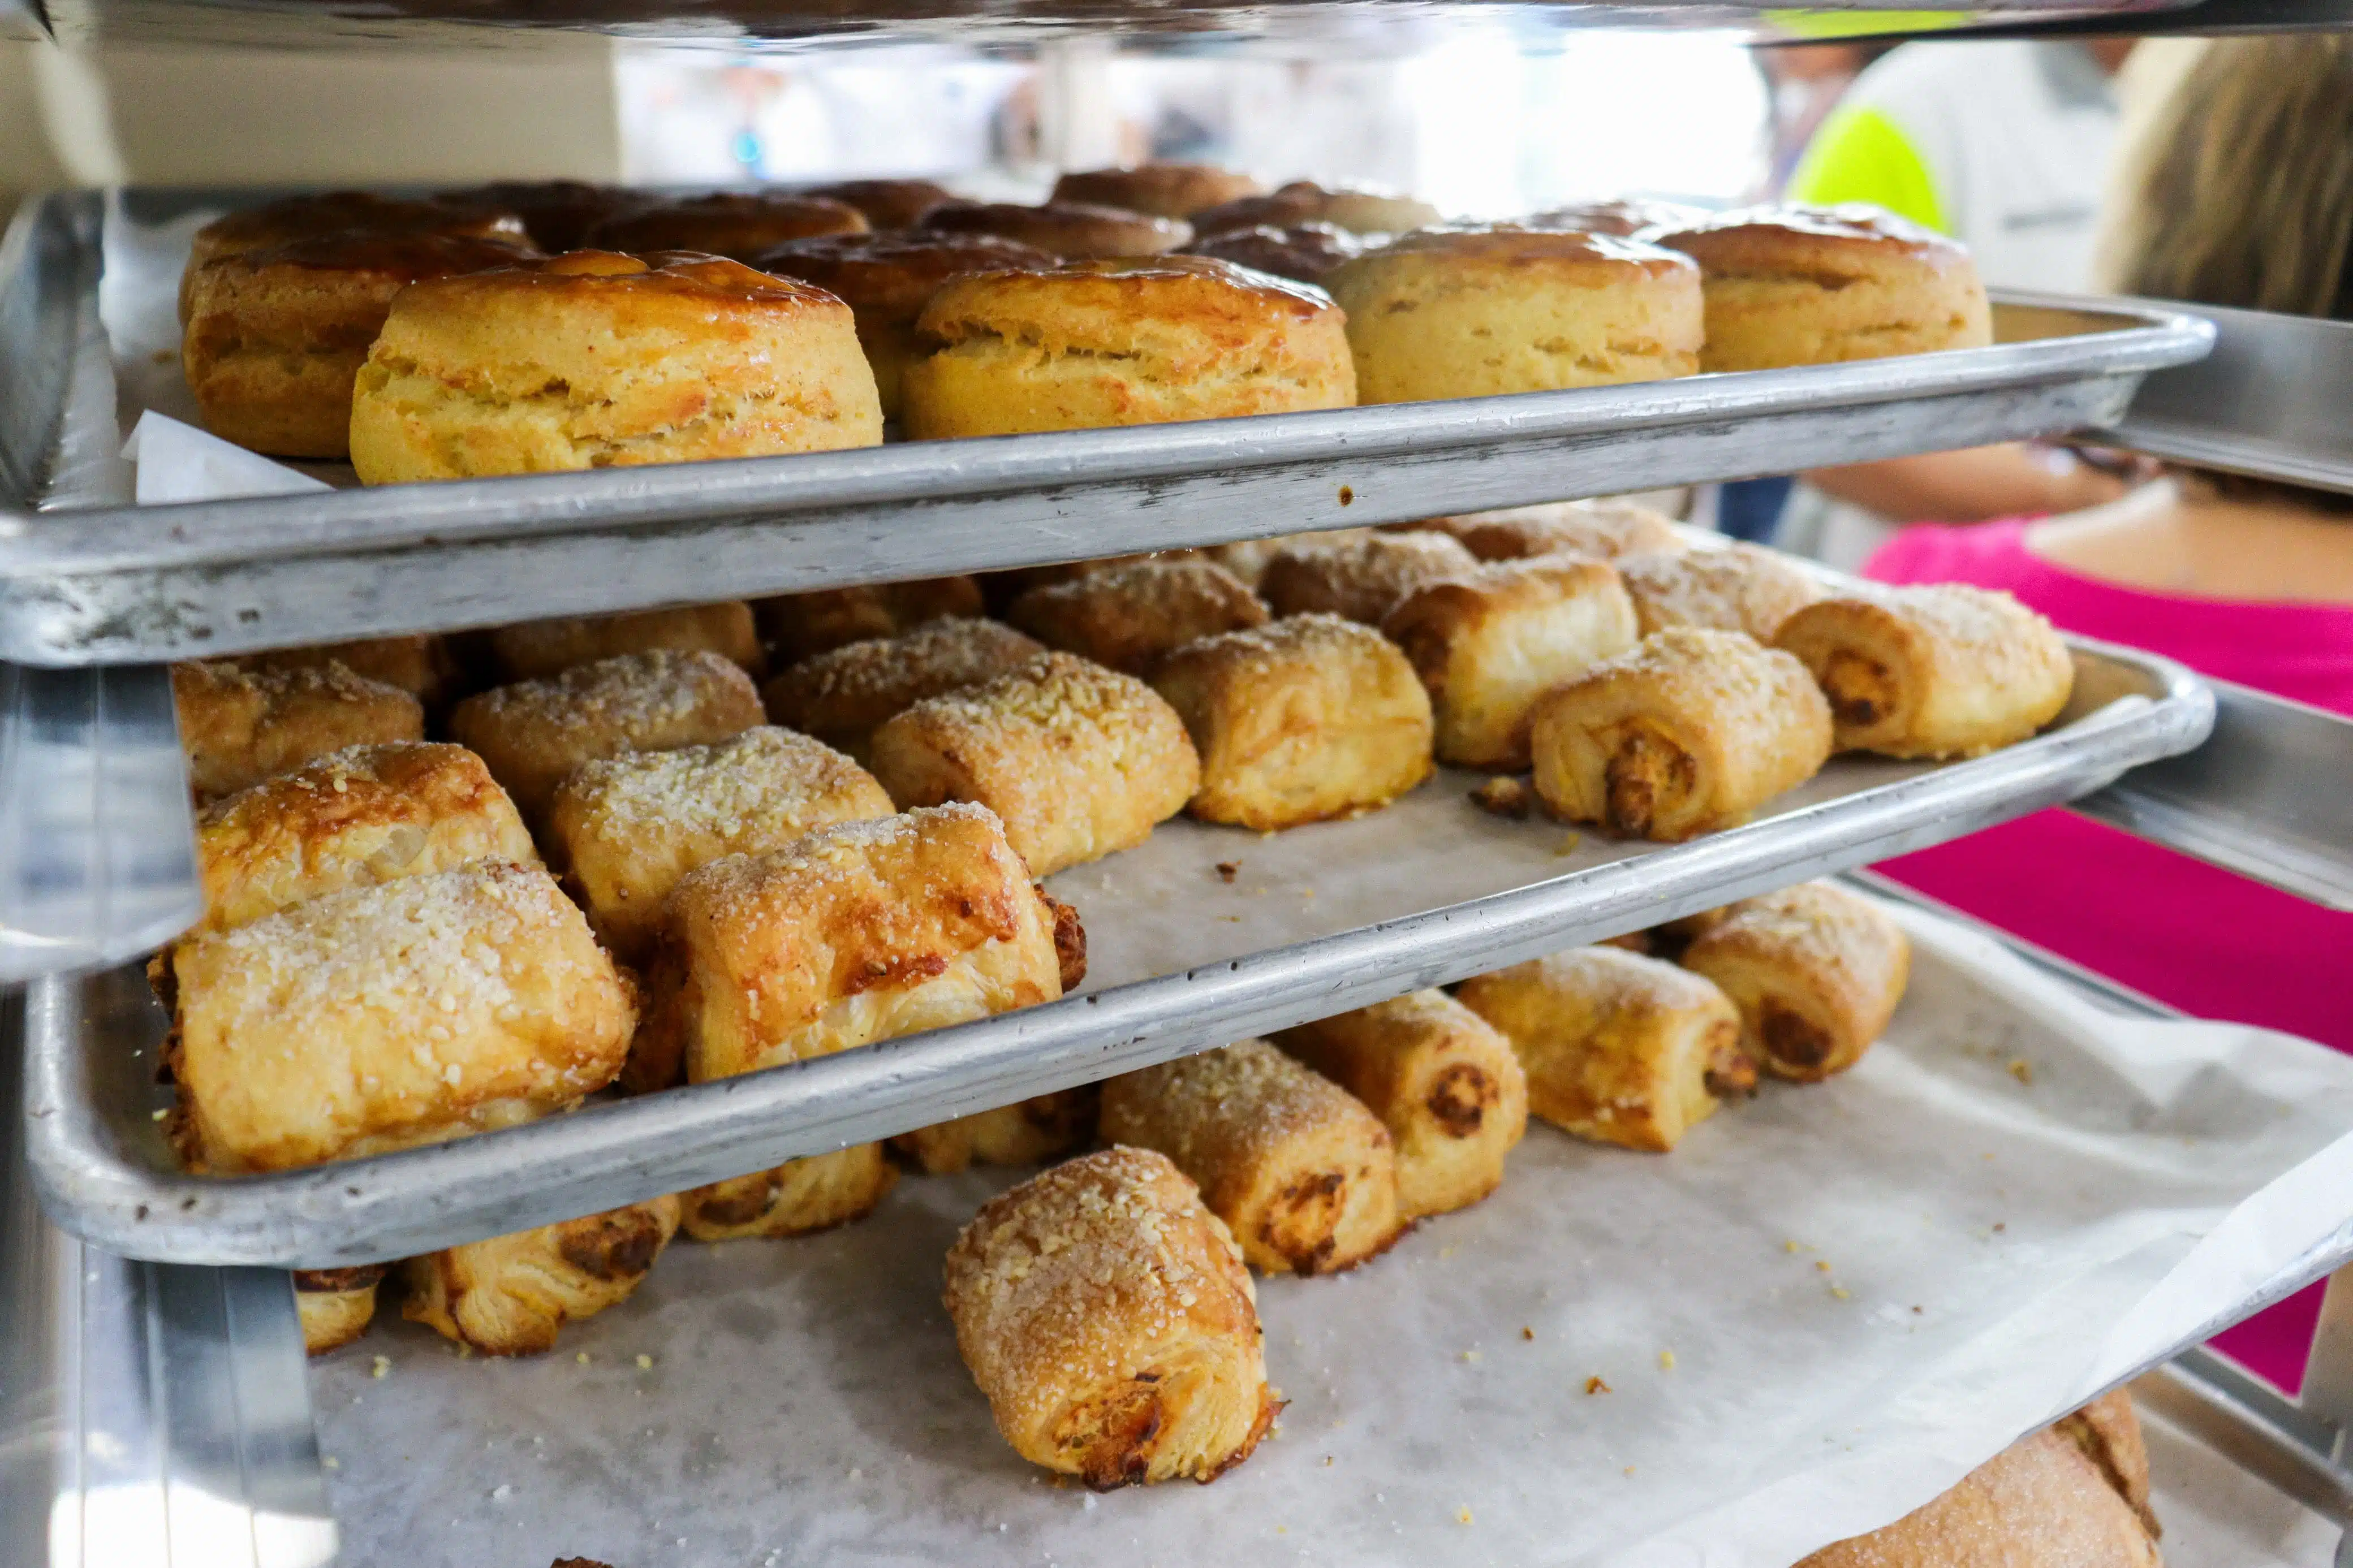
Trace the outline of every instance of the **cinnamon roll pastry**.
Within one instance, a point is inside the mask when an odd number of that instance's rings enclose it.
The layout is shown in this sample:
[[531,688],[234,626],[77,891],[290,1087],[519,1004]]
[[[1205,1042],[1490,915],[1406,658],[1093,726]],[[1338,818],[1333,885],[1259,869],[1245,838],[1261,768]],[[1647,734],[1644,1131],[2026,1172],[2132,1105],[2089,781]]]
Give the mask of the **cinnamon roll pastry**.
[[1431,583],[1466,572],[1477,564],[1475,556],[1458,543],[1438,535],[1373,533],[1328,541],[1306,539],[1286,542],[1264,562],[1257,589],[1278,617],[1323,613],[1377,626],[1410,594]]
[[227,662],[186,662],[171,667],[174,704],[193,794],[200,806],[350,745],[423,740],[424,717],[422,704],[408,691],[356,675],[342,666],[248,670]]
[[897,1172],[885,1156],[881,1142],[853,1145],[834,1152],[792,1160],[780,1166],[713,1184],[681,1194],[684,1230],[696,1240],[709,1242],[754,1238],[780,1239],[816,1232],[859,1219],[872,1211],[896,1183]]
[[1637,637],[1633,607],[1612,568],[1598,561],[1564,554],[1486,564],[1414,592],[1382,622],[1383,632],[1405,651],[1431,697],[1436,721],[1436,752],[1440,762],[1512,772],[1530,765],[1530,714],[1545,693],[1633,647]]
[[538,1354],[553,1348],[564,1323],[593,1315],[628,1299],[679,1228],[681,1207],[678,1197],[666,1195],[612,1211],[442,1250],[404,1263],[404,1318],[429,1326],[448,1339],[489,1355]]
[[1158,1150],[1200,1186],[1205,1202],[1230,1227],[1247,1261],[1262,1270],[1313,1275],[1342,1271],[1380,1253],[1402,1233],[1392,1140],[1380,1121],[1346,1092],[1263,1040],[1250,1041],[1124,1075],[1103,1085],[1100,1135],[1107,1142]]
[[357,1341],[371,1324],[375,1310],[378,1288],[388,1269],[385,1265],[321,1270],[298,1270],[293,1273],[296,1304],[307,1353],[315,1357]]
[[1909,944],[1902,929],[1875,901],[1814,881],[1740,902],[1684,950],[1683,967],[1714,982],[1739,1008],[1744,1050],[1775,1076],[1803,1082],[1820,1081],[1853,1066],[1887,1026],[1909,981]]
[[808,733],[863,762],[871,758],[873,731],[884,722],[921,700],[981,684],[1020,668],[1046,649],[1035,640],[1000,623],[979,618],[942,617],[901,634],[852,642],[807,658],[774,677],[762,690],[769,716],[777,723]]
[[741,600],[603,616],[559,617],[501,626],[489,633],[489,645],[506,679],[516,682],[557,675],[567,669],[623,655],[660,650],[713,652],[757,675],[764,659],[750,606]]
[[1398,531],[1437,532],[1454,537],[1482,561],[1509,560],[1564,552],[1610,560],[1638,552],[1667,552],[1685,548],[1672,519],[1650,507],[1616,499],[1548,503],[1440,517],[1389,526]]
[[1548,811],[1565,820],[1593,823],[1618,836],[1672,843],[1742,823],[1757,806],[1816,774],[1831,754],[1831,720],[1821,696],[1794,659],[1736,632],[1676,626],[1645,638],[1631,651],[1597,665],[1537,702],[1530,725],[1535,789]]
[[1665,963],[1608,945],[1573,949],[1472,979],[1461,985],[1458,999],[1510,1039],[1526,1074],[1529,1108],[1534,1114],[1577,1136],[1652,1152],[1672,1151],[1691,1128],[1715,1112],[1721,1098],[1753,1090],[1756,1068],[1740,1051],[1740,1019],[1732,1003],[1712,983]]
[[788,665],[855,642],[899,636],[941,617],[977,617],[985,612],[979,582],[969,574],[816,591],[762,599],[753,605],[758,628],[771,645],[778,665]]
[[2046,619],[2004,592],[1956,584],[1856,589],[1793,613],[1776,635],[1775,644],[1801,659],[1830,700],[1837,746],[1907,759],[1977,756],[2029,737],[2061,712],[2073,690],[2073,666],[2066,646]]
[[1032,1165],[1056,1159],[1092,1141],[1101,1097],[1097,1087],[1088,1086],[1039,1096],[899,1135],[890,1140],[892,1149],[926,1174],[953,1174],[974,1165]]
[[1158,1152],[1115,1147],[1065,1162],[990,1201],[965,1227],[946,1257],[944,1296],[961,1352],[1008,1442],[1027,1460],[1102,1489],[1187,1478],[1206,1482],[1249,1458],[1282,1405],[1266,1383],[1254,1289],[1231,1235],[1182,1173]]
[[1442,991],[1430,989],[1284,1031],[1274,1037],[1277,1045],[1355,1096],[1387,1125],[1394,1143],[1400,1218],[1409,1221],[1468,1206],[1488,1195],[1502,1181],[1505,1158],[1522,1139],[1528,1111],[1526,1079],[1510,1042],[1477,1015]]
[[917,702],[883,724],[873,735],[871,769],[902,809],[955,801],[977,801],[1002,820],[1006,837],[1039,878],[1145,842],[1155,825],[1180,811],[1200,784],[1199,759],[1178,715],[1151,687],[1134,678],[1068,654],[1048,653],[983,685]]
[[1643,636],[1674,626],[1697,626],[1740,632],[1768,647],[1780,627],[1794,612],[1826,596],[1828,590],[1786,554],[1744,542],[1735,542],[1722,548],[1643,552],[1619,557],[1614,563],[1634,603]]
[[1112,668],[1148,679],[1169,654],[1198,638],[1265,625],[1270,616],[1266,605],[1247,585],[1219,564],[1198,557],[1149,558],[1028,590],[1011,603],[1007,619],[1048,646],[1078,655]]

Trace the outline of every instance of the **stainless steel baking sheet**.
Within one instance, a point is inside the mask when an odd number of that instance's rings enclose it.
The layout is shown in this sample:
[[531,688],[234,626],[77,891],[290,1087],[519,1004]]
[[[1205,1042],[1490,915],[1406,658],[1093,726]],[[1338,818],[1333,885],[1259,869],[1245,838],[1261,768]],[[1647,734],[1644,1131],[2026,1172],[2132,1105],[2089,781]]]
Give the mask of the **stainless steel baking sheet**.
[[2116,424],[2147,372],[2198,359],[2212,340],[2207,322],[2160,308],[2006,294],[1997,308],[1998,343],[1986,349],[1630,386],[1137,428],[904,445],[859,451],[151,507],[61,504],[49,491],[62,473],[103,469],[133,395],[90,435],[89,323],[101,321],[122,388],[170,379],[169,300],[186,229],[133,225],[120,198],[70,193],[27,205],[0,251],[0,362],[24,355],[0,420],[0,482],[16,486],[13,515],[0,516],[0,658],[36,665],[140,662],[318,641],[1106,555],[1821,466]]
[[1096,1564],[1608,1564],[1773,1568],[1907,1511],[2015,1437],[2345,1255],[2344,1187],[2353,1172],[2353,1062],[2308,1043],[2243,1027],[2154,1019],[2125,1000],[2090,996],[1971,925],[1902,908],[1916,946],[1913,989],[1886,1037],[1852,1074],[1814,1089],[1780,1086],[1717,1115],[1665,1158],[1594,1147],[1535,1125],[1486,1204],[1427,1224],[1388,1256],[1349,1276],[1260,1281],[1270,1377],[1293,1402],[1260,1453],[1207,1489],[1180,1485],[1097,1497],[1049,1484],[1005,1447],[957,1355],[939,1297],[940,1262],[959,1225],[1018,1172],[905,1181],[870,1220],[797,1242],[675,1247],[631,1302],[568,1330],[554,1354],[522,1363],[462,1360],[426,1330],[392,1322],[313,1368],[314,1405],[347,1564],[438,1568],[586,1554],[616,1563]]
[[1091,973],[1083,994],[1034,1009],[729,1080],[679,1089],[453,1143],[268,1177],[198,1179],[179,1173],[158,1132],[153,1052],[164,1023],[136,969],[35,983],[27,1000],[28,1154],[43,1199],[59,1224],[115,1252],[167,1261],[325,1267],[393,1258],[587,1213],[1087,1081],[1951,838],[2101,787],[2129,767],[2195,747],[2211,724],[2212,693],[2180,666],[2132,651],[2078,643],[2075,702],[2046,734],[1981,759],[1936,766],[1843,757],[1749,826],[1679,846],[1624,845],[1541,821],[1504,822],[1482,814],[1463,797],[1477,776],[1450,771],[1381,813],[1265,837],[1176,819],[1140,848],[1060,874],[1048,885],[1078,907],[1090,932]]

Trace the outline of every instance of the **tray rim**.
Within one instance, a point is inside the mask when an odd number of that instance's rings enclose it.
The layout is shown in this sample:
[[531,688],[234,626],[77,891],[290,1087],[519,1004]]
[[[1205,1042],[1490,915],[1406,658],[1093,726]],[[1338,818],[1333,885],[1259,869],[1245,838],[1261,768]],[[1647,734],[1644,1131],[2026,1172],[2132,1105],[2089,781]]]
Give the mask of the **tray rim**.
[[83,978],[47,977],[33,983],[25,1007],[26,1150],[37,1192],[55,1223],[112,1252],[160,1261],[324,1268],[385,1260],[600,1210],[1094,1079],[1620,932],[1949,838],[2097,790],[2131,766],[2199,745],[2213,723],[2213,690],[2185,667],[2160,657],[2071,637],[2071,647],[2138,669],[2159,696],[2115,700],[2062,729],[1993,753],[1689,842],[1467,901],[944,1029],[720,1081],[596,1106],[515,1129],[396,1153],[269,1175],[209,1179],[161,1173],[117,1153],[90,1093],[81,1014]]

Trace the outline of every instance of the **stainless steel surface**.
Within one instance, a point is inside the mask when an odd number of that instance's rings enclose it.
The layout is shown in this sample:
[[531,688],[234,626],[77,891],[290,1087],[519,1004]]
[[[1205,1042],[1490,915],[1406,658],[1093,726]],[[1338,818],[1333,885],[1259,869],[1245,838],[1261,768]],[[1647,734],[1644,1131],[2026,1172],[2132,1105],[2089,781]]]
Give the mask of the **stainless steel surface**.
[[[735,597],[1180,546],[1852,461],[2114,423],[2146,372],[2202,355],[2211,330],[2196,319],[2160,310],[2015,295],[1999,308],[2000,343],[1988,349],[1629,386],[1223,421],[886,447],[875,449],[146,508],[107,506],[0,520],[0,658],[46,666],[132,662],[718,597]],[[37,263],[0,280],[0,297],[95,287],[86,275]],[[80,233],[96,197],[72,195],[44,201],[45,223]],[[75,253],[53,244],[20,247],[30,262]]]
[[2353,910],[2353,720],[2225,682],[2211,682],[2218,706],[2211,739],[2200,749],[2137,769],[2108,788],[2075,803],[2073,810],[2330,908]]
[[2335,1431],[2203,1348],[2186,1351],[2178,1359],[2151,1370],[2133,1385],[2137,1398],[2211,1446],[2229,1459],[2339,1526],[2353,1527],[2353,1477],[2332,1461],[2327,1448]]
[[[0,1075],[0,1568],[320,1568],[333,1558],[336,1542],[312,1427],[300,1328],[286,1276],[270,1270],[201,1268],[131,1261],[101,1253],[49,1225],[38,1211],[24,1162],[17,1074]],[[21,1033],[21,1002],[0,1003],[0,1055],[12,1054]]]
[[2200,306],[2198,312],[2213,322],[2219,334],[2211,356],[2151,374],[2126,416],[2107,437],[2115,443],[2158,457],[2221,470],[2353,493],[2353,430],[2348,430],[2341,412],[2353,399],[2353,323]]
[[2298,1398],[2298,1406],[2327,1428],[2330,1440],[2320,1445],[2321,1452],[2342,1462],[2349,1458],[2344,1434],[2353,1431],[2353,1269],[2340,1269],[2330,1276]]
[[52,37],[39,0],[0,0],[0,38],[38,43],[48,42]]
[[[1585,867],[1559,875],[1559,829],[1525,824],[1507,844],[1504,889],[1437,908],[1429,889],[1449,858],[1470,859],[1490,821],[1432,785],[1384,813],[1261,841],[1221,830],[1172,823],[1134,856],[1192,854],[1202,879],[1220,857],[1298,856],[1333,904],[1343,879],[1378,892],[1396,917],[1307,940],[1230,949],[1228,925],[1123,930],[1124,898],[1095,900],[1089,890],[1134,875],[1118,858],[1064,874],[1055,885],[1095,928],[1090,946],[1149,955],[1083,995],[992,1019],[426,1149],[266,1177],[211,1181],[181,1174],[157,1135],[151,1054],[163,1023],[137,973],[35,983],[28,1002],[32,1162],[46,1205],[61,1225],[126,1254],[170,1260],[322,1267],[389,1258],[561,1219],[886,1135],[1259,1034],[1956,837],[2103,786],[2126,768],[2197,745],[2211,721],[2206,689],[2179,666],[2128,650],[2078,645],[2078,704],[2047,734],[1981,759],[1928,769],[1839,760],[1797,807],[1687,845],[1651,847],[1579,843]],[[1427,869],[1366,850],[1409,808]]]

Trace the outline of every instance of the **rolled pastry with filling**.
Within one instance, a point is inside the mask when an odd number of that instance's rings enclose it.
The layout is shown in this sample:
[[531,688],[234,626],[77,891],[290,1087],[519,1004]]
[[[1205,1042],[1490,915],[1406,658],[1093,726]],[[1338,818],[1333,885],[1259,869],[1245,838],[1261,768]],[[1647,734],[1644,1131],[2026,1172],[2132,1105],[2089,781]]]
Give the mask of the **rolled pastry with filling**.
[[1406,658],[1377,631],[1356,622],[1321,614],[1289,617],[1264,626],[1200,639],[1175,651],[1161,666],[1154,685],[1182,719],[1201,757],[1201,784],[1187,807],[1196,817],[1266,831],[1377,809],[1423,783],[1430,773],[1433,722],[1429,697]]
[[277,1171],[386,1152],[517,1123],[569,1108],[618,1075],[638,1017],[631,989],[591,933],[585,918],[543,868],[493,861],[321,896],[231,930],[199,934],[170,951],[166,984],[175,1016],[165,1056],[181,1097],[171,1131],[191,1168],[217,1175]]
[[774,721],[816,737],[863,762],[871,757],[873,733],[881,724],[919,701],[980,684],[1020,668],[1045,650],[1039,642],[998,622],[979,618],[943,617],[901,634],[856,641],[810,657],[776,675],[763,689],[763,700]]
[[778,665],[788,665],[855,642],[899,636],[942,617],[975,617],[984,614],[984,598],[977,579],[968,575],[949,576],[816,591],[762,599],[754,604],[756,625],[771,646]]
[[757,1238],[780,1239],[809,1234],[863,1218],[893,1187],[898,1176],[881,1142],[869,1142],[827,1153],[791,1160],[780,1166],[700,1187],[681,1195],[683,1229],[696,1240],[707,1242]]
[[1803,662],[1830,700],[1838,749],[1869,751],[1901,758],[1972,757],[2030,737],[2063,711],[2073,690],[2073,666],[2066,646],[2048,620],[2004,592],[1956,584],[1864,589],[1822,600],[1793,614],[1782,626],[1774,642]]
[[1572,949],[1472,979],[1461,986],[1458,999],[1510,1039],[1526,1074],[1529,1108],[1534,1114],[1577,1136],[1641,1151],[1672,1152],[1691,1128],[1715,1112],[1721,1098],[1753,1090],[1756,1068],[1739,1050],[1740,1021],[1733,1004],[1712,983],[1672,965],[1609,945]]
[[1685,548],[1672,519],[1664,513],[1635,502],[1614,499],[1546,503],[1435,518],[1390,526],[1401,531],[1432,531],[1452,536],[1482,561],[1510,560],[1565,552],[1613,561],[1634,552],[1669,552]]
[[195,801],[205,805],[350,745],[423,740],[424,716],[422,704],[408,691],[356,675],[341,665],[249,670],[227,662],[187,662],[172,666],[172,681],[179,730]]
[[1035,1097],[1013,1105],[996,1108],[893,1137],[891,1148],[925,1174],[953,1174],[974,1165],[1035,1165],[1062,1156],[1093,1140],[1101,1096],[1094,1085]]
[[1342,1271],[1380,1253],[1402,1233],[1393,1142],[1379,1119],[1345,1091],[1263,1040],[1251,1040],[1115,1078],[1104,1085],[1099,1133],[1105,1142],[1158,1150],[1200,1186],[1206,1204],[1233,1230],[1246,1260],[1261,1270],[1312,1275]]
[[1513,772],[1529,765],[1531,713],[1545,694],[1635,645],[1635,611],[1613,569],[1602,562],[1563,554],[1486,564],[1419,590],[1402,602],[1382,623],[1383,632],[1404,650],[1431,697],[1436,723],[1435,750],[1440,762]]
[[665,898],[685,874],[723,856],[783,849],[815,829],[837,822],[889,816],[894,809],[881,785],[847,756],[804,734],[761,725],[718,742],[586,762],[557,786],[547,821],[551,847],[600,937],[623,959],[637,960],[650,949],[659,931]]
[[565,1322],[588,1317],[628,1299],[679,1228],[681,1205],[676,1196],[665,1195],[612,1211],[442,1250],[406,1261],[401,1269],[407,1290],[402,1315],[481,1353],[504,1356],[539,1353],[552,1349]]
[[1478,562],[1461,543],[1433,533],[1372,533],[1333,539],[1304,538],[1284,543],[1263,563],[1257,588],[1277,617],[1322,613],[1377,626],[1403,600],[1424,585],[1470,571]]
[[451,737],[479,753],[534,826],[544,819],[557,785],[585,762],[632,752],[720,742],[760,723],[764,716],[755,685],[739,666],[714,653],[660,650],[618,656],[565,670],[554,677],[506,685],[469,698],[451,711]]
[[431,711],[452,696],[460,671],[445,637],[420,634],[371,638],[271,650],[235,657],[227,662],[247,672],[317,668],[338,663],[355,675],[408,691]]
[[1048,653],[981,686],[919,701],[883,724],[873,735],[871,769],[902,810],[955,801],[978,802],[1003,822],[1005,836],[1038,878],[1144,843],[1155,825],[1180,811],[1200,785],[1199,760],[1179,716],[1145,682],[1069,654]]
[[388,1271],[387,1265],[375,1265],[322,1270],[299,1270],[292,1273],[299,1319],[308,1355],[321,1355],[357,1341],[371,1324],[375,1310],[379,1286]]
[[1887,1026],[1908,983],[1910,951],[1904,931],[1882,907],[1869,900],[1818,881],[1739,902],[1720,921],[1693,941],[1681,958],[1685,968],[1714,982],[1739,1009],[1744,1050],[1777,1077],[1805,1082],[1820,1081],[1853,1066]]
[[1106,667],[1147,679],[1172,652],[1199,638],[1264,625],[1270,617],[1267,606],[1247,585],[1222,566],[1202,558],[1151,558],[1024,591],[1010,605],[1007,619],[1049,647],[1073,653]]
[[1394,1143],[1400,1217],[1409,1221],[1468,1206],[1488,1195],[1502,1181],[1505,1158],[1524,1136],[1528,1109],[1526,1079],[1511,1043],[1476,1014],[1442,991],[1430,989],[1284,1031],[1274,1037],[1277,1045],[1355,1096],[1387,1125]]
[[1797,661],[1737,632],[1677,626],[1645,638],[1633,650],[1598,665],[1538,701],[1530,726],[1536,792],[1548,811],[1565,820],[1597,824],[1616,836],[1672,843],[1740,824],[1758,806],[1817,773],[1831,754],[1831,717],[1820,693]]
[[1026,1459],[1098,1489],[1188,1478],[1206,1482],[1249,1458],[1282,1404],[1267,1384],[1254,1288],[1231,1235],[1183,1173],[1158,1152],[1114,1147],[1061,1163],[989,1202],[963,1230],[945,1259],[944,1300],[963,1356],[1008,1442]]
[[314,898],[403,878],[445,871],[489,859],[535,865],[538,855],[515,807],[478,756],[455,744],[397,742],[341,750],[216,802],[200,815],[196,833],[198,868],[206,903],[197,931],[229,930]]
[[757,674],[764,658],[750,605],[740,600],[604,616],[559,617],[505,626],[489,633],[489,644],[505,679],[513,682],[554,676],[570,668],[622,655],[665,649],[682,652],[708,650]]
[[1826,596],[1828,590],[1788,555],[1748,543],[1736,542],[1722,548],[1646,551],[1619,557],[1614,563],[1635,605],[1643,636],[1675,626],[1696,626],[1740,632],[1768,647],[1791,614]]

